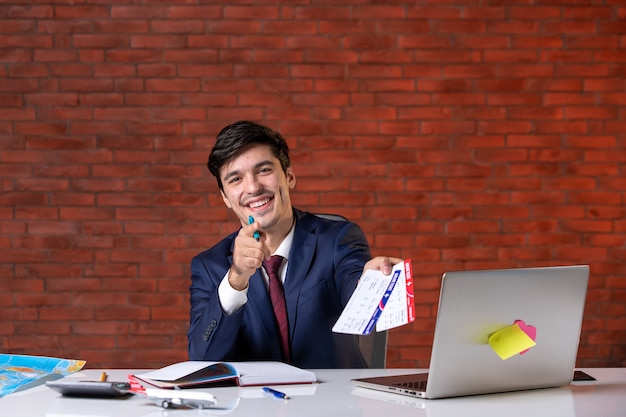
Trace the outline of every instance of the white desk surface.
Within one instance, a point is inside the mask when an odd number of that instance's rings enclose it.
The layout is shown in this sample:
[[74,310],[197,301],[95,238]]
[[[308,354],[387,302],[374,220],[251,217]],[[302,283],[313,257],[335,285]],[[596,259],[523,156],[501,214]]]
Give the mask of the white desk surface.
[[[551,417],[594,416],[611,417],[626,416],[626,368],[590,368],[582,369],[598,379],[594,382],[576,382],[566,387],[511,393],[485,395],[450,399],[422,400],[355,387],[349,379],[359,377],[410,373],[416,371],[407,369],[363,370],[315,370],[320,384],[276,387],[292,397],[288,400],[280,400],[263,394],[259,387],[242,388],[234,387],[202,389],[214,393],[223,409],[164,409],[143,398],[135,396],[119,399],[89,399],[64,397],[44,385],[17,392],[0,398],[0,414],[9,416],[32,417],[106,416],[117,417],[163,417],[219,415],[261,417],[265,416],[298,417],[322,416],[327,417],[391,417],[418,416],[439,417],[443,416],[486,417],[547,416]],[[86,370],[66,377],[81,380],[98,380],[102,370]],[[111,381],[126,381],[126,376],[136,371],[120,370],[106,370]]]

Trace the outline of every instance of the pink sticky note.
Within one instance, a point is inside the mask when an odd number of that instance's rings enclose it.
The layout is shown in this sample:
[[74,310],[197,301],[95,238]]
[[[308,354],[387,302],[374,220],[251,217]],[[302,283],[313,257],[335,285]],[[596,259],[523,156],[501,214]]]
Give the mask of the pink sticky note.
[[[535,327],[531,325],[527,325],[523,320],[516,320],[513,324],[517,324],[520,329],[530,338],[534,341],[536,341],[536,334],[537,332]],[[518,354],[522,355],[528,351],[530,349],[527,349],[522,351]]]

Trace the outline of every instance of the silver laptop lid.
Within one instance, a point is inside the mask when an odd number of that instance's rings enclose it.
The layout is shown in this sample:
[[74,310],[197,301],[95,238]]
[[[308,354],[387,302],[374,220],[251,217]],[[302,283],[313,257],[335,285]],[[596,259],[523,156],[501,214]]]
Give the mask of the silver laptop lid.
[[[426,393],[427,399],[560,386],[571,382],[576,359],[589,273],[588,265],[512,269],[502,270],[448,272],[443,276]],[[507,326],[513,325],[517,319],[536,327],[536,345],[522,355],[517,354],[505,360],[501,359],[488,344],[488,336]]]

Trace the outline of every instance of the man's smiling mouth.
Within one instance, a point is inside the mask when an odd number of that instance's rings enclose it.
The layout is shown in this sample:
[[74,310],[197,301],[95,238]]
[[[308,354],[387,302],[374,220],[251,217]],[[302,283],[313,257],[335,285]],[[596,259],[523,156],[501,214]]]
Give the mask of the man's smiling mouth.
[[265,198],[267,199],[256,201],[255,201],[249,204],[248,207],[252,209],[264,206],[265,205],[271,201],[271,198]]

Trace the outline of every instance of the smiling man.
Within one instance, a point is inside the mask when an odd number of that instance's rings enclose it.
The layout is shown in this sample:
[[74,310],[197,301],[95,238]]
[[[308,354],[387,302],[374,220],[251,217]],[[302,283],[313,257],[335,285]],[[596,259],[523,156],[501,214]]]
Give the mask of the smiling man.
[[287,362],[303,368],[365,368],[366,363],[359,349],[357,336],[333,333],[331,329],[354,290],[359,278],[365,269],[378,269],[389,275],[393,264],[401,262],[400,258],[378,257],[372,259],[365,235],[357,225],[350,222],[326,220],[291,206],[290,191],[296,186],[296,177],[290,163],[289,150],[285,140],[278,132],[253,122],[241,121],[225,127],[219,134],[209,157],[208,168],[215,177],[224,203],[240,220],[242,227],[208,250],[195,256],[191,263],[189,354],[191,360],[233,361],[256,360],[274,360]]

